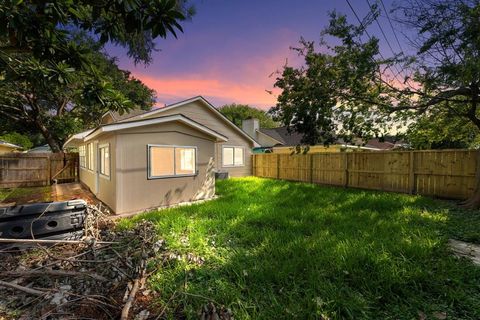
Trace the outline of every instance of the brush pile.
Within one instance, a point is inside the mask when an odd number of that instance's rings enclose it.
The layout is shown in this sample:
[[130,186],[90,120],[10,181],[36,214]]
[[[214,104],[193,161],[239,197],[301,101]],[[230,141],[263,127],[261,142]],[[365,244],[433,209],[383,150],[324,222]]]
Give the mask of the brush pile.
[[[122,231],[115,230],[110,222],[97,208],[89,207],[83,238],[75,243],[60,240],[50,245],[15,243],[0,248],[0,318],[11,319],[71,319],[75,318],[108,319],[145,319],[149,318],[148,303],[153,297],[153,293],[146,289],[145,283],[149,274],[155,271],[154,263],[149,263],[153,260],[168,254],[165,249],[163,240],[156,238],[155,225],[146,221],[139,222],[133,229]],[[143,299],[135,299],[139,295]]]

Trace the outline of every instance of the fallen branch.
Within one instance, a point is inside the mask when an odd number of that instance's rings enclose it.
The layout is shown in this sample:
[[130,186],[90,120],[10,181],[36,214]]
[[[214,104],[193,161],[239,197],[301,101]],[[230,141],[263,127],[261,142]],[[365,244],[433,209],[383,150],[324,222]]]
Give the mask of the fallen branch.
[[0,273],[1,276],[18,276],[23,277],[47,275],[54,276],[79,276],[90,277],[98,281],[105,282],[111,281],[104,277],[94,273],[80,272],[75,271],[55,270],[28,270],[26,271],[8,271]]
[[145,269],[143,269],[141,274],[143,274],[141,276],[135,279],[127,300],[122,310],[121,316],[120,320],[127,320],[128,318],[129,311],[135,299],[135,297],[140,287],[140,283],[144,280],[143,279],[145,273]]
[[18,290],[33,295],[39,296],[43,296],[47,293],[42,291],[30,288],[9,282],[4,281],[0,280],[0,286],[6,287]]
[[[10,243],[31,244],[80,244],[84,244],[82,243],[88,244],[88,242],[83,240],[65,240],[43,239],[16,239],[0,238],[0,243]],[[117,242],[99,241],[94,242],[97,244],[117,244]]]

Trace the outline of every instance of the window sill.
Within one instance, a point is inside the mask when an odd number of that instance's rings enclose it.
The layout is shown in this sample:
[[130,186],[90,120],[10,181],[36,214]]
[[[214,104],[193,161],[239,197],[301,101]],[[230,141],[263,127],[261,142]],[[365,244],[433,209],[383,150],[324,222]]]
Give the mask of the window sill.
[[109,176],[99,173],[99,177],[100,177],[106,180],[110,181],[110,176]]
[[245,167],[245,164],[241,164],[243,165],[222,165],[223,168],[234,168]]
[[147,179],[148,180],[168,179],[175,178],[196,177],[194,176],[196,176],[199,174],[197,173],[193,174],[178,175],[160,176],[148,176]]

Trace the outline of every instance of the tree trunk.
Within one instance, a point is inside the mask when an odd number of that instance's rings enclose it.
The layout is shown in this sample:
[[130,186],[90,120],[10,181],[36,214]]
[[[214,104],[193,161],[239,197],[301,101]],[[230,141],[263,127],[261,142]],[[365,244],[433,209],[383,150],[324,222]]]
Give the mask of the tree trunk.
[[35,120],[35,124],[50,147],[52,151],[52,152],[57,153],[55,152],[59,152],[63,149],[60,146],[60,144],[54,137],[51,133],[40,120],[36,119],[38,120]]
[[460,204],[461,207],[468,209],[476,209],[480,208],[480,149],[478,152],[477,150],[476,163],[476,172],[475,176],[476,180],[474,193],[473,193],[471,197]]

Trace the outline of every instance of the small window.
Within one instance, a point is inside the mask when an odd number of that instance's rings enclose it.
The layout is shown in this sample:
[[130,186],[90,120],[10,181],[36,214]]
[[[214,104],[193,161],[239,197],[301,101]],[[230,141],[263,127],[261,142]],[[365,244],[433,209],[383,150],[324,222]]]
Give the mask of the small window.
[[244,147],[236,147],[224,146],[222,150],[222,158],[223,166],[225,167],[244,166]]
[[180,176],[190,176],[196,174],[196,147],[172,146],[168,146],[148,145],[148,159],[149,163],[148,170],[148,178],[156,178]]
[[100,174],[110,177],[110,167],[109,144],[104,144],[106,145],[100,145],[99,150],[99,170]]
[[94,150],[93,145],[94,144],[90,143],[88,144],[87,145],[87,167],[88,169],[93,170],[94,168]]
[[86,154],[85,145],[81,145],[83,146],[79,146],[79,163],[80,167],[85,168],[86,166]]

